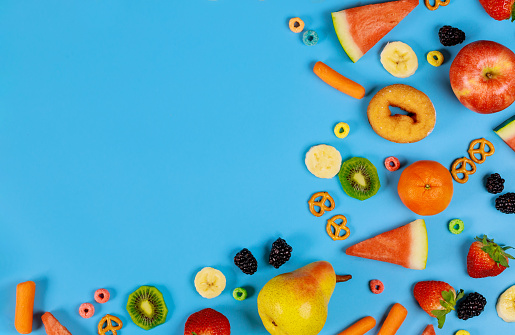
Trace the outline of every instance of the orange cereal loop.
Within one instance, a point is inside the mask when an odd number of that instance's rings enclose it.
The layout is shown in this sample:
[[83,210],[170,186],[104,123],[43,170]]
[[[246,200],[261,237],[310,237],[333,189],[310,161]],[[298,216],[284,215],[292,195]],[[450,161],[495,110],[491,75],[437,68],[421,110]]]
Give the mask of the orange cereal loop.
[[[477,139],[471,142],[469,146],[468,152],[471,159],[476,163],[481,164],[485,161],[487,156],[491,156],[495,153],[495,149],[492,143],[489,141],[483,138],[479,139]],[[480,158],[476,158],[476,154],[480,154]],[[479,148],[474,148],[479,142]],[[488,147],[488,151],[484,151],[486,147]]]
[[[113,335],[117,335],[117,330],[120,330],[123,326],[123,324],[121,320],[117,317],[107,314],[107,315],[103,317],[100,321],[98,325],[98,334],[100,335],[104,335],[109,332]],[[117,325],[113,325],[113,320],[115,324]]]
[[303,30],[305,25],[303,21],[300,18],[296,17],[295,18],[291,18],[289,22],[289,27],[291,31],[295,33],[299,33]]
[[[335,204],[333,198],[326,192],[315,192],[311,197],[308,202],[310,211],[314,216],[319,217],[323,215],[327,211],[331,211],[335,208]],[[320,209],[318,212],[314,207],[319,207]],[[329,202],[329,206],[326,205],[326,202]],[[315,199],[321,198],[319,201]]]
[[[451,174],[455,181],[456,181],[463,184],[467,182],[469,177],[468,176],[475,173],[476,172],[476,168],[475,163],[471,160],[465,157],[461,157],[463,158],[456,159],[453,163],[451,169]],[[463,178],[459,178],[457,174],[463,174]],[[470,170],[467,170],[467,164],[469,164],[471,168]]]
[[[327,223],[326,230],[328,235],[334,240],[343,240],[347,239],[350,235],[350,229],[346,226],[347,220],[345,216],[343,215],[335,215],[327,221]],[[342,221],[339,225],[335,222],[336,220],[342,220]],[[345,233],[344,235],[340,235],[340,234],[342,230],[346,232]],[[334,233],[333,231],[334,228]]]
[[428,9],[433,11],[437,9],[440,6],[447,6],[450,2],[450,0],[440,1],[442,0],[435,0],[435,2],[434,6],[430,4],[430,0],[425,0],[425,4]]

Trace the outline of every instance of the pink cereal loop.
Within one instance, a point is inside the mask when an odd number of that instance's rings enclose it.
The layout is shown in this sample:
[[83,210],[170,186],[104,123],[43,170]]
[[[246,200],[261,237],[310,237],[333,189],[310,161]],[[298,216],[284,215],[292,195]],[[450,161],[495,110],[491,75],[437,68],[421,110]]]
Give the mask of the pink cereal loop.
[[90,318],[94,315],[95,311],[95,310],[94,306],[90,303],[84,303],[80,305],[79,309],[79,313],[81,317],[86,318]]
[[108,290],[104,289],[97,289],[94,296],[95,301],[102,304],[102,303],[106,303],[109,299],[110,298],[110,294]]
[[370,286],[370,290],[375,294],[379,294],[383,292],[384,288],[384,284],[379,280],[375,279],[376,280],[371,280],[369,284]]
[[[387,170],[392,172],[398,170],[400,167],[400,163],[399,159],[393,156],[386,158],[384,163]],[[393,166],[392,164],[393,162]]]

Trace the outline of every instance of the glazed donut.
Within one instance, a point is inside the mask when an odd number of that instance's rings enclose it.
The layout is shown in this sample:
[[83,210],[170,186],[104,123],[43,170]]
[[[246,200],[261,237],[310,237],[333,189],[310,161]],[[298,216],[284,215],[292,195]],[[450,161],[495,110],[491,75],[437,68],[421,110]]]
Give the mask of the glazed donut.
[[[435,126],[436,118],[436,113],[433,105],[429,97],[422,92],[410,86],[402,84],[395,84],[382,88],[371,100],[367,108],[368,119],[374,131],[380,136],[390,141],[398,143],[411,143],[419,141],[429,135]],[[408,113],[408,115],[396,114],[392,116],[389,106],[400,108]]]

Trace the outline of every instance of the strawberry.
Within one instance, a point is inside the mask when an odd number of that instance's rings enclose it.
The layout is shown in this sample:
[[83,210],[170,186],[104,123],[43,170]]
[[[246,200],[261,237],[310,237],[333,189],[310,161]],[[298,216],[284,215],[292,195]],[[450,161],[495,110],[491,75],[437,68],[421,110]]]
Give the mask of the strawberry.
[[467,257],[467,271],[471,278],[481,278],[498,275],[508,267],[508,258],[515,259],[511,255],[505,252],[508,249],[513,248],[508,246],[501,246],[495,243],[493,239],[490,240],[485,234],[482,238],[476,237],[475,240],[470,247]]
[[221,313],[214,310],[210,308],[206,308],[190,315],[186,321],[184,335],[230,335],[230,324],[228,319]]
[[493,18],[497,20],[502,20],[511,19],[512,23],[515,19],[515,0],[479,0],[479,1],[487,13]]
[[450,311],[455,309],[456,302],[463,297],[464,293],[461,289],[456,296],[456,290],[445,282],[439,281],[423,281],[416,283],[413,292],[415,297],[421,308],[431,316],[438,319],[438,327],[442,329],[446,316]]

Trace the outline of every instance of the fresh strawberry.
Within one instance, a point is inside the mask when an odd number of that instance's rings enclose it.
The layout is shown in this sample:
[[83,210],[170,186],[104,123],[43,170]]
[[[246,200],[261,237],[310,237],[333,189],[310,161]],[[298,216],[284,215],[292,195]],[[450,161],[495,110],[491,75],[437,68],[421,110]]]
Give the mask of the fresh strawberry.
[[515,0],[479,0],[479,1],[487,13],[493,18],[497,20],[502,20],[511,19],[512,23],[515,19]]
[[508,267],[508,258],[515,259],[511,255],[505,252],[508,249],[513,248],[508,246],[501,246],[495,243],[493,239],[490,240],[485,234],[482,238],[476,237],[475,240],[470,247],[467,258],[467,271],[471,278],[481,278],[498,275]]
[[421,281],[416,284],[414,288],[414,296],[421,308],[429,314],[429,315],[438,319],[438,327],[442,329],[446,316],[450,311],[455,309],[456,302],[463,297],[464,293],[461,289],[457,295],[453,287],[446,283],[441,281]]
[[190,315],[186,321],[184,335],[230,335],[230,324],[227,318],[221,313],[214,310],[210,308],[206,308]]

